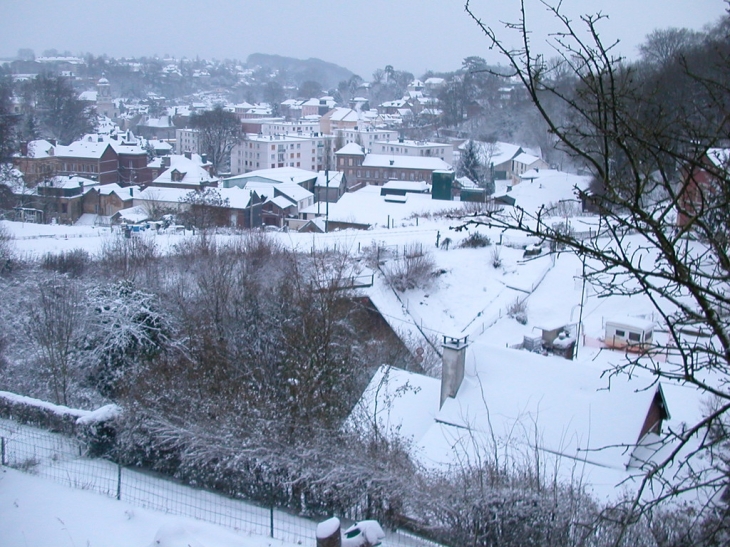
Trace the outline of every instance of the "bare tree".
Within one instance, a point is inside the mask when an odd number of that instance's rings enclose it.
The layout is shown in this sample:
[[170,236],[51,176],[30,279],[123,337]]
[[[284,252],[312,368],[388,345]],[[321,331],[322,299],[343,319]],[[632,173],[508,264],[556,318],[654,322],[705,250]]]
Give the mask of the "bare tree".
[[[700,420],[679,431],[666,433],[671,449],[655,466],[645,469],[635,499],[612,515],[627,524],[658,503],[692,489],[703,488],[708,496],[707,512],[714,511],[727,484],[727,469],[711,433],[727,423],[730,404],[730,258],[727,245],[728,217],[719,212],[730,210],[730,166],[722,151],[727,133],[730,98],[730,43],[727,18],[696,47],[678,48],[668,69],[673,75],[669,89],[661,76],[639,72],[614,52],[615,43],[604,43],[599,30],[604,15],[584,16],[576,23],[563,13],[559,4],[542,3],[560,27],[551,39],[564,75],[565,68],[574,76],[575,85],[567,88],[555,78],[556,65],[535,51],[525,3],[521,2],[519,19],[498,32],[479,18],[469,0],[465,9],[486,37],[489,46],[499,51],[526,91],[561,148],[593,173],[593,191],[578,191],[579,199],[590,202],[600,215],[599,237],[583,239],[554,226],[544,210],[530,211],[519,209],[468,219],[467,223],[509,227],[552,241],[577,253],[586,265],[585,276],[601,295],[647,295],[669,336],[654,348],[668,354],[667,363],[657,363],[649,352],[628,356],[610,374],[623,374],[639,368],[649,371],[657,381],[692,385],[716,400]],[[557,116],[549,103],[562,104],[565,114]],[[518,47],[507,46],[515,33]]]
[[231,149],[243,139],[242,126],[234,113],[224,110],[221,105],[217,105],[213,110],[207,111],[191,116],[190,123],[191,127],[196,128],[200,131],[201,147],[202,151],[208,154],[214,170],[216,174],[229,165]]
[[38,297],[30,312],[27,327],[28,333],[36,348],[42,375],[47,379],[56,404],[68,405],[69,401],[69,393],[74,377],[79,376],[78,341],[85,328],[85,307],[83,303],[83,294],[76,283],[62,276],[55,276],[49,280],[38,285]]

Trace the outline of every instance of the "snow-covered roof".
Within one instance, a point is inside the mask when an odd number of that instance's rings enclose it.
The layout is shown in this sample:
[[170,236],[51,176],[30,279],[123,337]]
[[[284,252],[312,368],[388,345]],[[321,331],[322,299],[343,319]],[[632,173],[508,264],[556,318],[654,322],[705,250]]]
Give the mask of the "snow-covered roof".
[[589,176],[581,176],[550,169],[539,169],[534,176],[524,180],[519,184],[511,186],[511,190],[507,192],[503,182],[498,184],[494,197],[499,197],[503,195],[508,195],[516,200],[516,205],[531,213],[537,212],[543,205],[557,204],[562,201],[577,201],[576,188],[583,190],[587,189],[591,180]]
[[96,102],[97,98],[98,92],[94,90],[95,91],[85,91],[79,94],[78,99],[82,101],[92,102]]
[[[396,223],[406,222],[415,214],[422,214],[433,213],[450,209],[458,209],[464,205],[460,202],[456,202],[433,200],[430,194],[410,194],[406,203],[395,203],[389,202],[384,198],[392,196],[380,196],[381,186],[367,185],[354,192],[347,192],[335,203],[329,203],[329,219],[341,221],[375,225],[386,226],[389,220]],[[317,214],[323,212],[323,208],[317,203],[299,211],[300,213]]]
[[134,195],[135,201],[139,200],[165,202],[179,202],[183,199],[190,193],[190,189],[173,188],[163,187],[148,187]]
[[286,209],[292,207],[296,207],[296,204],[292,203],[290,200],[283,196],[278,196],[267,200],[274,204],[281,209]]
[[365,156],[365,154],[362,147],[356,143],[352,142],[354,143],[349,143],[344,146],[334,153],[337,155],[358,155]]
[[617,316],[606,317],[606,323],[612,323],[616,325],[621,325],[636,329],[645,332],[650,331],[655,327],[655,322],[644,318],[624,315]]
[[[513,159],[523,151],[521,147],[517,145],[498,141],[493,143],[477,141],[473,141],[477,148],[481,163],[498,165],[502,164]],[[468,145],[469,141],[466,141],[458,147],[462,152]]]
[[37,158],[43,158],[53,156],[55,153],[55,146],[47,140],[41,140],[36,140],[28,142],[28,157]]
[[240,184],[250,180],[257,181],[269,181],[273,183],[292,183],[299,184],[316,178],[317,174],[311,171],[292,167],[282,167],[280,168],[262,169],[245,173],[224,179],[226,186],[240,185]]
[[154,179],[153,184],[186,184],[197,185],[210,183],[216,180],[207,170],[203,168],[199,162],[182,155],[171,155],[170,158],[170,166],[156,178]]
[[[249,206],[253,194],[253,190],[249,189],[245,189],[237,187],[231,188],[219,188],[218,190],[223,199],[227,199],[231,208],[238,209],[244,209]],[[256,193],[260,195],[260,191]]]
[[528,166],[536,162],[540,161],[539,157],[523,152],[514,157],[513,160]]
[[[327,173],[324,171],[319,171],[317,175],[317,179],[315,183],[315,187],[324,188],[329,187],[333,187],[338,188],[342,183],[342,179],[345,173],[337,171],[330,171]],[[327,178],[330,180],[328,184]]]
[[382,154],[368,154],[365,158],[362,165],[364,167],[375,167],[380,168],[387,167],[409,169],[440,170],[448,170],[452,168],[449,164],[437,157],[388,155]]
[[272,183],[268,182],[248,181],[244,188],[248,190],[254,190],[260,195],[264,195],[273,200],[275,192],[281,193],[293,202],[298,203],[314,195],[304,188],[295,183]]
[[338,107],[329,112],[328,116],[331,121],[351,122],[355,122],[359,120],[358,112],[349,108]]
[[477,184],[468,177],[467,176],[463,176],[461,177],[457,177],[455,178],[455,182],[459,184],[462,188],[477,188],[478,186]]
[[707,156],[717,168],[728,168],[730,165],[730,148],[712,148],[707,151]]
[[393,190],[404,190],[410,192],[426,193],[430,187],[425,181],[412,181],[390,180],[384,184],[381,188]]
[[96,140],[89,139],[80,141],[76,141],[67,146],[59,145],[55,147],[55,155],[58,157],[68,157],[94,159],[100,159],[110,145],[108,142],[100,142]]
[[[440,380],[388,367],[381,367],[371,381],[351,419],[353,423],[376,420],[381,432],[392,435],[397,433],[412,440],[416,457],[425,465],[433,468],[456,467],[466,460],[473,460],[481,449],[491,454],[495,450],[514,462],[537,449],[545,461],[557,457],[557,471],[562,478],[570,478],[577,465],[581,467],[583,481],[601,496],[621,494],[616,484],[628,477],[633,447],[639,442],[643,427],[657,389],[652,378],[624,377],[606,378],[597,367],[556,357],[476,342],[467,348],[465,377],[455,397],[446,399],[439,410]],[[699,391],[683,387],[662,385],[662,393],[673,420],[664,425],[681,428],[680,422],[695,423],[701,412]],[[655,451],[647,446],[643,456],[650,456]]]
[[111,217],[114,219],[120,219],[129,222],[134,223],[141,222],[151,217],[145,207],[139,206],[134,206],[129,208],[119,210]]
[[115,183],[111,183],[98,186],[96,189],[101,195],[110,195],[114,193],[124,201],[135,198],[140,190],[139,186],[132,186],[122,187]]
[[81,187],[83,187],[85,192],[94,187],[99,185],[98,181],[79,176],[56,176],[49,180],[48,186],[56,188],[62,188],[71,189]]

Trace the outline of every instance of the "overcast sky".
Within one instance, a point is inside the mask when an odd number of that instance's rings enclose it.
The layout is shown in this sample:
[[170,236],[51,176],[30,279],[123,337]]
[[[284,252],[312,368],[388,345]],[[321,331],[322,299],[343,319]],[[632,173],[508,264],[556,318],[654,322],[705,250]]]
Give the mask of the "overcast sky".
[[[389,64],[419,76],[428,69],[439,71],[455,70],[468,55],[479,55],[496,64],[499,59],[495,53],[488,51],[485,40],[476,25],[464,11],[463,0],[45,0],[0,0],[0,57],[13,57],[20,48],[32,48],[37,55],[50,48],[77,53],[107,54],[114,57],[164,55],[211,58],[246,58],[249,54],[259,52],[302,58],[315,57],[341,65],[369,80],[374,70]],[[717,20],[724,12],[726,4],[721,0],[564,0],[563,4],[574,15],[601,11],[611,18],[602,26],[605,39],[621,39],[620,52],[632,58],[646,34],[655,28],[682,27],[697,29]],[[473,9],[485,23],[498,28],[501,21],[516,19],[516,0],[472,0]],[[529,0],[528,22],[541,42],[540,32],[551,23],[536,0]]]

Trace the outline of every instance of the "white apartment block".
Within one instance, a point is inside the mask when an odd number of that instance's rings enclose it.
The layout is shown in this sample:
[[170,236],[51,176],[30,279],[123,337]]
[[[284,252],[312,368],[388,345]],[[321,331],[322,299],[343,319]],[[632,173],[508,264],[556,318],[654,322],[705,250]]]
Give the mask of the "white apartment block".
[[388,155],[428,157],[434,157],[439,158],[450,165],[453,165],[453,145],[449,144],[398,139],[378,142],[371,147],[371,154]]
[[293,121],[268,121],[261,124],[261,132],[264,136],[279,135],[286,135],[309,136],[321,133],[319,119],[314,120],[300,119]]
[[368,127],[363,128],[341,129],[335,130],[335,136],[341,136],[343,146],[351,143],[355,143],[361,145],[366,151],[370,151],[377,153],[374,147],[377,143],[394,140],[398,139],[398,134],[397,130],[379,129]]
[[200,141],[199,130],[195,129],[183,128],[185,129],[176,129],[176,147],[175,151],[177,155],[182,155],[186,152],[198,154],[201,152],[200,147]]
[[[292,135],[247,135],[245,140],[233,148],[231,154],[231,174],[236,175],[256,170],[285,167],[293,167],[316,172],[325,168],[325,161],[326,137],[318,133],[311,136],[303,137]],[[334,166],[334,161],[330,161],[330,165]]]

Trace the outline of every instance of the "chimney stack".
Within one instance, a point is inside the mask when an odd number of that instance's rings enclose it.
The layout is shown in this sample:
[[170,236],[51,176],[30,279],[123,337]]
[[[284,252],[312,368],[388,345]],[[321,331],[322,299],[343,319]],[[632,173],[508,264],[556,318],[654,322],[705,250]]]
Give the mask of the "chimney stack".
[[441,384],[440,409],[448,397],[455,397],[464,378],[465,366],[465,353],[468,346],[468,336],[461,338],[455,338],[444,336],[444,340],[442,346],[443,353],[442,360],[442,375]]

